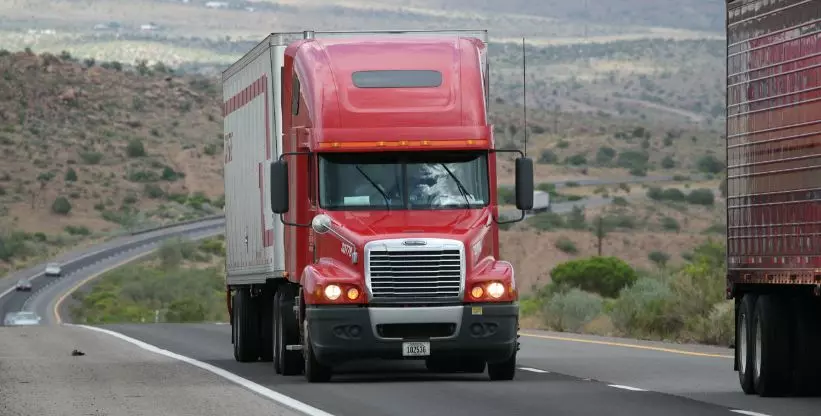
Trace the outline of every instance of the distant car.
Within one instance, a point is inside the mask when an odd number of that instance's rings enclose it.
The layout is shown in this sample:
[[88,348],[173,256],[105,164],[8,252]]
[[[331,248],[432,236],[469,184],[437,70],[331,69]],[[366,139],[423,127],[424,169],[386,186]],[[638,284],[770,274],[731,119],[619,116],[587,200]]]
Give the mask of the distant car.
[[32,286],[31,282],[27,279],[19,279],[15,287],[16,291],[30,291],[32,290]]
[[11,312],[6,314],[4,320],[4,326],[25,326],[40,325],[41,318],[35,312],[22,311],[18,312]]
[[46,266],[44,274],[46,275],[44,276],[53,276],[57,277],[61,276],[62,272],[60,264],[56,263],[48,263]]

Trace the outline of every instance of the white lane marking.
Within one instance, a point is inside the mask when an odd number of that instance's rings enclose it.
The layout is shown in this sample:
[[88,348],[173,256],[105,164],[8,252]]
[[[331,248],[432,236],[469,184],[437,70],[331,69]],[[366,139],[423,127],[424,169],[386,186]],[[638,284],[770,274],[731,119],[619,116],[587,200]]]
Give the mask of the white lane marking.
[[519,367],[519,370],[527,371],[537,373],[550,373],[547,371],[543,370],[534,368],[526,367]]
[[611,384],[607,385],[611,387],[632,391],[643,391],[641,392],[647,391],[647,390],[630,386]]
[[217,367],[155,346],[119,333],[105,329],[83,325],[66,324],[64,325],[79,327],[108,334],[130,343],[148,351],[156,353],[174,359],[179,360],[213,373],[285,406],[309,416],[335,416],[331,414],[290,397],[274,391],[237,375]]
[[769,416],[769,415],[761,413],[751,411],[731,409],[730,411],[736,413],[751,416]]

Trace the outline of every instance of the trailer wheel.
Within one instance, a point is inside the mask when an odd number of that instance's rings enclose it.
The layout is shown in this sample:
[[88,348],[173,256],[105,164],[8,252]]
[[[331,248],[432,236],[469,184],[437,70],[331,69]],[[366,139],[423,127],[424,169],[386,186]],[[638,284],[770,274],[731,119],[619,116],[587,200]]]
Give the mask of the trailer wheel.
[[234,301],[234,311],[236,332],[235,349],[235,359],[240,362],[249,362],[256,361],[259,356],[259,348],[260,342],[258,328],[258,316],[256,313],[249,289],[248,288],[237,289]]
[[785,393],[789,385],[791,372],[789,368],[789,316],[783,302],[771,295],[763,295],[758,297],[753,317],[753,323],[754,379],[755,390],[762,397],[776,396]]
[[277,293],[277,329],[278,349],[276,353],[279,368],[282,375],[298,375],[303,369],[303,362],[300,351],[290,351],[285,348],[289,345],[299,345],[299,337],[298,328],[293,310],[294,301],[283,291]]
[[513,380],[515,375],[516,365],[516,359],[517,353],[515,350],[510,357],[504,361],[497,363],[487,363],[488,374],[491,381],[502,380]]
[[736,318],[736,339],[735,343],[736,355],[736,365],[738,369],[739,382],[744,393],[749,395],[755,393],[754,379],[754,348],[752,325],[755,302],[755,295],[751,294],[745,294],[740,301]]
[[792,318],[796,324],[792,339],[795,349],[791,355],[794,359],[793,370],[793,384],[795,393],[801,395],[817,395],[821,389],[821,360],[817,354],[821,347],[821,331],[814,321],[821,313],[817,300],[813,298],[798,298],[793,304],[795,308],[792,312]]
[[304,364],[305,376],[308,382],[314,383],[319,382],[326,382],[330,380],[332,376],[332,371],[331,367],[319,363],[315,356],[310,338],[310,334],[307,319],[304,322],[304,343],[303,347],[304,353]]

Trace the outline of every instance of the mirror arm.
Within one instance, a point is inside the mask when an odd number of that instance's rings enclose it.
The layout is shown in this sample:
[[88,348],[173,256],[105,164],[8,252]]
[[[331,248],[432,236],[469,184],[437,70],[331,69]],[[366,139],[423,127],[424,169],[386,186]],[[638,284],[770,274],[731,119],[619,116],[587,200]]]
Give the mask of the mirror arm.
[[285,214],[279,214],[280,221],[285,225],[293,226],[298,227],[311,227],[311,223],[306,224],[292,223],[285,220],[284,217]]
[[499,225],[509,224],[514,223],[520,222],[520,221],[524,220],[526,215],[524,210],[520,210],[521,214],[519,218],[510,220],[499,220],[498,217],[494,216],[492,217],[495,223]]

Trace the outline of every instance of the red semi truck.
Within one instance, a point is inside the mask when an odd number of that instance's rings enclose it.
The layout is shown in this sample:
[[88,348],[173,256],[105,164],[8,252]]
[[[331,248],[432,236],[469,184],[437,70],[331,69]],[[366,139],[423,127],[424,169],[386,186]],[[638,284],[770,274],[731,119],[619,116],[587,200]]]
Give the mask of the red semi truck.
[[240,362],[273,361],[276,373],[291,375],[303,373],[310,382],[329,381],[335,366],[354,359],[424,359],[430,371],[488,372],[491,380],[509,380],[514,377],[518,344],[518,296],[512,264],[499,258],[496,152],[519,152],[515,160],[516,204],[522,215],[533,206],[533,166],[520,151],[496,149],[488,114],[487,32],[483,31],[321,32],[273,33],[223,73],[227,258],[226,267],[227,296],[235,358]]
[[728,0],[726,9],[727,61],[727,296],[735,300],[736,320],[735,367],[744,393],[769,396],[817,390],[821,376],[821,301],[821,164],[821,25],[821,8],[818,1],[792,0]]

